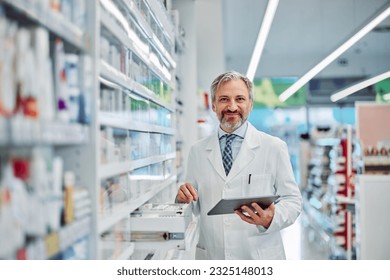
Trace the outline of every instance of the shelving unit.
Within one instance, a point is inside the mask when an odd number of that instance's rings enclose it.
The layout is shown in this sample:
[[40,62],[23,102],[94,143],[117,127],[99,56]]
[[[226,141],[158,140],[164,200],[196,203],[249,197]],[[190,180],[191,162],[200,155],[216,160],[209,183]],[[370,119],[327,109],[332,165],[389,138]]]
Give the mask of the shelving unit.
[[[0,238],[2,242],[13,235],[14,239],[0,250],[0,258],[55,259],[130,259],[147,257],[147,248],[154,247],[154,258],[181,257],[183,253],[170,251],[195,245],[190,242],[196,235],[197,223],[193,224],[186,240],[181,241],[187,246],[172,248],[169,243],[157,245],[132,242],[130,213],[147,202],[173,202],[176,193],[177,171],[182,166],[177,164],[176,135],[176,66],[178,57],[175,52],[176,34],[168,12],[159,0],[121,0],[77,1],[77,9],[66,5],[68,1],[1,1],[0,13],[4,10],[5,18],[19,28],[33,29],[37,27],[45,30],[49,50],[47,55],[51,60],[44,72],[37,70],[37,77],[53,87],[45,90],[47,96],[40,93],[20,97],[15,89],[15,110],[8,110],[10,100],[3,100],[0,90],[0,221],[1,225]],[[29,208],[40,204],[53,203],[49,212],[58,212],[36,233],[22,222],[13,228],[4,227],[18,220],[21,212],[44,213],[46,208],[41,207],[36,212]],[[30,202],[27,208],[14,212],[21,200],[13,201],[15,189],[7,184],[14,179],[8,166],[14,167],[15,176],[26,183],[27,197]],[[32,176],[35,184],[44,182],[50,190],[55,182],[57,187],[55,195],[43,197],[38,187],[31,184],[27,175],[22,172],[27,167],[34,168],[33,175],[41,166],[43,160],[47,166],[38,179]],[[20,98],[25,98],[29,103],[31,95],[44,104],[53,101],[49,110],[44,110],[40,116],[30,116]],[[37,53],[36,39],[26,47]],[[6,33],[7,39],[20,40],[18,36]],[[76,89],[78,106],[74,112],[74,93]],[[8,46],[0,43],[0,50],[6,54]],[[75,86],[73,69],[77,66],[78,72]],[[60,177],[55,173],[57,165],[62,167]],[[64,83],[63,73],[70,75]],[[60,68],[59,62],[64,62],[64,69]],[[9,32],[15,27],[10,25]]]
[[78,169],[82,147],[90,142],[91,131],[89,109],[85,101],[91,98],[91,85],[83,80],[90,57],[88,53],[90,35],[85,24],[90,15],[86,8],[86,2],[80,0],[77,11],[71,7],[66,11],[50,5],[48,1],[2,0],[0,4],[0,53],[1,69],[0,110],[0,239],[0,259],[85,259],[89,257],[88,244],[91,233],[91,194]]
[[355,202],[354,183],[353,179],[357,171],[357,162],[354,162],[353,149],[358,150],[357,146],[353,144],[352,133],[350,127],[343,128],[338,138],[326,138],[313,141],[313,155],[310,166],[308,184],[304,191],[304,197],[305,201],[304,206],[305,213],[309,221],[308,225],[313,228],[319,239],[323,240],[331,253],[329,258],[334,259],[355,259]]
[[93,245],[97,259],[111,259],[124,258],[128,259],[147,258],[148,252],[144,250],[149,246],[156,250],[156,246],[162,251],[167,250],[166,244],[132,243],[130,213],[150,200],[163,202],[174,201],[173,191],[176,187],[176,169],[175,76],[176,60],[174,50],[175,37],[168,13],[159,1],[100,0],[97,6],[97,47],[95,60],[98,71],[96,81],[100,98],[96,104],[95,147],[97,156],[95,202],[96,215],[95,219],[96,233]]

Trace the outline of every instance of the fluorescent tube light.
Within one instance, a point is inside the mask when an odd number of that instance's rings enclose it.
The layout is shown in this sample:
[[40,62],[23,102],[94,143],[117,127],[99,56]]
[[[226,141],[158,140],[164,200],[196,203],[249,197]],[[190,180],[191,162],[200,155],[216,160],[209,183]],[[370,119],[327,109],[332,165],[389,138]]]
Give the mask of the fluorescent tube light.
[[267,6],[260,30],[259,31],[257,39],[247,72],[247,77],[252,81],[253,81],[260,59],[271,25],[278,5],[279,0],[269,0]]
[[280,102],[284,102],[296,92],[310,80],[327,66],[338,57],[363,37],[369,32],[377,25],[385,19],[390,15],[390,8],[387,4],[387,7],[378,15],[354,35],[320,62],[316,66],[310,70],[282,93],[279,97]]
[[358,83],[352,86],[333,94],[332,94],[330,98],[332,102],[335,102],[352,94],[364,88],[383,80],[390,77],[390,71],[389,71],[387,72],[386,72],[371,78]]

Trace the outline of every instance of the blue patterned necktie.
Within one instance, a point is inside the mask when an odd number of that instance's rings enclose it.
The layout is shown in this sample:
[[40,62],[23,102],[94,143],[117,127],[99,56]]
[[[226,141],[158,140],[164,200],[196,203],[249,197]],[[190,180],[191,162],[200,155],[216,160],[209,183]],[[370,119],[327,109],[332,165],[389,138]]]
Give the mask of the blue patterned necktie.
[[233,141],[236,136],[235,134],[227,134],[225,135],[226,139],[226,144],[223,153],[222,158],[225,171],[226,175],[228,175],[233,163],[233,161],[232,150],[231,145]]

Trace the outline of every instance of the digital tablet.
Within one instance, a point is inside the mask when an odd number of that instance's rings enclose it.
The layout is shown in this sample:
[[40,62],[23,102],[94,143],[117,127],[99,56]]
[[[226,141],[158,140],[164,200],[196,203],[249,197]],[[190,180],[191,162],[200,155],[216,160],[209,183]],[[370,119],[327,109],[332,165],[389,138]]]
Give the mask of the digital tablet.
[[264,209],[277,200],[280,197],[277,195],[270,195],[268,196],[253,197],[237,198],[222,199],[206,214],[209,215],[232,214],[233,214],[235,210],[237,210],[241,208],[241,206],[246,205],[250,207],[251,203],[255,202],[261,207]]

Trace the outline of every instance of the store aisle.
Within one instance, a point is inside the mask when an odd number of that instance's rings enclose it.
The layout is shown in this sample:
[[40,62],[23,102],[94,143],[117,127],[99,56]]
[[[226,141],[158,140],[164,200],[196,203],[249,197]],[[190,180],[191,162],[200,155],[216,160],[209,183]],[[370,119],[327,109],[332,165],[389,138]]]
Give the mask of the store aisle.
[[287,260],[325,260],[329,259],[329,253],[320,243],[315,241],[313,233],[310,229],[305,223],[305,217],[303,212],[295,223],[282,231],[282,236],[285,248]]

